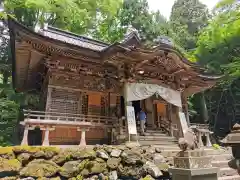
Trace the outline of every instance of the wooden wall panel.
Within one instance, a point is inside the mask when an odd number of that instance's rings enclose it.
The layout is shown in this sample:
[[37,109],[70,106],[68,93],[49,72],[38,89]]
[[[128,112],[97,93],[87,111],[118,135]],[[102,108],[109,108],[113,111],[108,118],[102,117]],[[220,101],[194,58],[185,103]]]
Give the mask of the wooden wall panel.
[[[80,143],[81,137],[81,132],[76,130],[78,129],[74,127],[68,127],[70,128],[64,127],[56,127],[54,131],[50,131],[49,138],[50,144],[55,145],[77,145]],[[90,130],[86,132],[86,139],[87,143],[92,141],[101,143],[102,140],[108,137],[105,137],[105,134],[103,129],[90,129]],[[43,134],[42,141],[44,138],[44,132],[43,130]]]
[[91,106],[91,105],[96,106],[101,106],[101,94],[99,93],[89,93],[88,96],[88,105]]
[[161,114],[162,115],[166,115],[166,105],[162,103],[157,103],[157,112]]

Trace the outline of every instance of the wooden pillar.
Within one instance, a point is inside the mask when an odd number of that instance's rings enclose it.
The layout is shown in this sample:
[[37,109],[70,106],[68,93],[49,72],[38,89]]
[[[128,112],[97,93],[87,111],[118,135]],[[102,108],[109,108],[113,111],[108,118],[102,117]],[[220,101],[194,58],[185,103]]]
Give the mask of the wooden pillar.
[[89,131],[89,129],[85,128],[77,128],[77,131],[81,131],[81,138],[79,146],[82,147],[86,147],[87,143],[86,142],[86,131]]
[[190,121],[188,107],[188,102],[187,97],[182,94],[182,107],[184,114],[185,114],[188,125],[189,127],[190,125]]
[[42,145],[43,146],[49,146],[50,145],[49,140],[49,132],[55,130],[55,127],[47,127],[45,128],[41,128],[39,129],[44,130],[44,139]]
[[29,130],[33,130],[35,128],[33,127],[28,126],[30,125],[25,125],[24,129],[24,133],[23,138],[21,144],[22,145],[28,145],[28,134]]
[[45,107],[46,111],[46,112],[50,111],[50,107],[52,102],[52,90],[53,88],[52,87],[48,87],[47,97],[46,108]]
[[168,106],[167,115],[169,124],[170,136],[173,136],[173,132],[172,121],[172,115],[171,117],[172,111],[172,104],[169,103]]

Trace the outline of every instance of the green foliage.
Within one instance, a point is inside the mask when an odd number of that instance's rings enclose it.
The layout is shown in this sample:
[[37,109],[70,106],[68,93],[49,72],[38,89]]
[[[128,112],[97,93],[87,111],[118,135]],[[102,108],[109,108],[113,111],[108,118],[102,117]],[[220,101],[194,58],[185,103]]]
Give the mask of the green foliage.
[[104,22],[106,16],[110,17],[114,15],[121,5],[121,0],[5,0],[4,3],[5,11],[9,14],[11,14],[16,17],[18,21],[30,27],[34,27],[38,24],[43,25],[43,23],[47,23],[54,26],[77,33],[87,33],[88,30],[93,28],[96,22],[100,19]]
[[12,140],[12,136],[17,127],[19,110],[19,105],[13,101],[8,100],[3,98],[1,98],[0,105],[0,109],[1,113],[0,114],[0,145],[2,146],[6,146],[11,144]]
[[174,4],[172,8],[172,10],[170,18],[170,23],[173,30],[176,35],[175,36],[175,41],[184,48],[188,50],[196,47],[196,43],[197,37],[199,30],[203,28],[202,27],[206,25],[207,21],[208,21],[209,15],[207,7],[198,0],[177,0]]

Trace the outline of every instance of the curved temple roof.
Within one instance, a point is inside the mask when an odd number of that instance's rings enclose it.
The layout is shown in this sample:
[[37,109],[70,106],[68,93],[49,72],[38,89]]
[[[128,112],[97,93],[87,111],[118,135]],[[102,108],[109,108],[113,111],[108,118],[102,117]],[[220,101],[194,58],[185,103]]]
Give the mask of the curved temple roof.
[[[59,53],[61,55],[71,57],[77,59],[85,59],[85,57],[90,57],[94,59],[94,63],[102,64],[104,62],[112,63],[112,64],[121,62],[133,65],[136,70],[143,69],[152,65],[152,59],[158,59],[158,66],[173,66],[166,61],[162,62],[161,57],[169,58],[173,58],[173,64],[179,69],[172,69],[167,72],[168,74],[177,73],[183,69],[186,71],[190,72],[202,82],[207,81],[208,85],[201,85],[203,90],[203,86],[207,89],[215,84],[222,76],[211,75],[207,75],[204,69],[199,66],[198,65],[187,60],[180,51],[173,46],[167,39],[160,39],[156,47],[146,48],[141,42],[136,32],[133,31],[126,35],[122,41],[111,44],[96,40],[58,29],[58,28],[51,27],[40,29],[38,33],[22,25],[13,19],[9,17],[8,22],[10,32],[11,46],[13,58],[13,81],[15,86],[20,83],[15,76],[19,76],[21,74],[19,61],[16,57],[21,50],[22,56],[26,54],[26,44],[31,44],[32,47],[43,54],[50,56],[55,53]],[[34,57],[38,55],[31,53],[25,58],[30,59],[29,56]],[[31,64],[30,60],[26,62]]]

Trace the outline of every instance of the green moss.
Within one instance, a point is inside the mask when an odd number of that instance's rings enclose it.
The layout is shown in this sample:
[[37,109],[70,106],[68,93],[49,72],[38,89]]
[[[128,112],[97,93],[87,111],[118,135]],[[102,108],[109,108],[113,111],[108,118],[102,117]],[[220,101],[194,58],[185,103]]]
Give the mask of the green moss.
[[41,159],[37,159],[39,160],[34,160],[27,164],[27,166],[23,168],[20,172],[21,177],[22,176],[31,177],[49,177],[53,176],[59,171],[60,167],[55,163],[54,162]]
[[78,169],[81,171],[85,168],[89,161],[90,160],[86,159],[84,160],[78,165]]
[[13,152],[13,148],[11,147],[0,147],[0,155],[7,154],[12,154]]
[[35,153],[41,150],[41,148],[40,147],[28,146],[15,146],[14,148],[13,146],[13,151],[18,154],[19,153]]
[[153,178],[149,175],[145,176],[147,177],[142,178],[142,180],[153,180]]
[[21,167],[21,163],[16,159],[9,159],[11,160],[0,158],[0,172],[6,172],[4,171],[8,172],[15,171],[19,171]]
[[75,178],[78,180],[83,180],[83,176],[79,175]]
[[24,153],[22,152],[29,153],[35,153],[40,151],[47,152],[52,152],[56,153],[56,154],[60,152],[60,148],[54,147],[45,147],[29,146],[15,146],[14,148],[13,146],[13,151],[17,153]]

